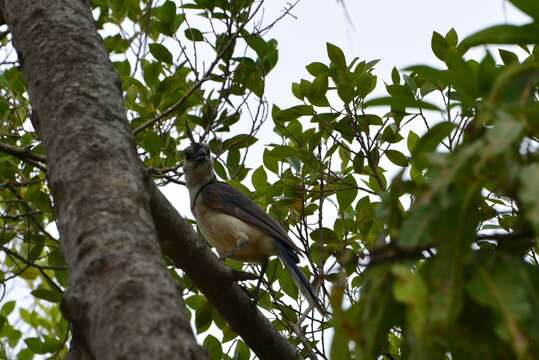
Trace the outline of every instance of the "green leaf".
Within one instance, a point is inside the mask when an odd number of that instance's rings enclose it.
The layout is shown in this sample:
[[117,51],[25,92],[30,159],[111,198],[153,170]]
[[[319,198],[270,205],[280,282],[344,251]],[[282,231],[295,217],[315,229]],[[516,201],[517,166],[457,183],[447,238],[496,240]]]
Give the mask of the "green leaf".
[[142,59],[141,66],[142,64],[143,73],[143,77],[145,81],[149,86],[156,86],[159,80],[159,76],[162,70],[162,65],[158,62],[151,62],[145,59]]
[[404,167],[408,165],[408,161],[405,155],[400,152],[396,150],[387,150],[385,153],[388,159],[393,163],[398,166],[402,166]]
[[164,23],[172,30],[174,28],[176,17],[176,6],[174,2],[172,1],[167,1],[158,9],[157,13],[157,17]]
[[355,350],[358,354],[358,359],[378,359],[383,353],[387,352],[387,338],[391,328],[401,322],[402,314],[402,309],[393,297],[393,282],[392,277],[389,272],[390,268],[385,263],[380,266],[372,267],[368,267],[363,275],[365,278],[364,284],[361,288],[361,297],[360,302],[352,305],[352,310],[344,314],[342,320],[345,326],[340,327],[336,325],[336,331],[342,328],[344,334],[350,333],[350,330],[356,330],[356,335],[359,339],[361,346],[357,346]]
[[465,53],[469,48],[480,45],[493,44],[532,44],[539,43],[539,23],[531,23],[522,26],[506,25],[500,25],[491,27],[473,34],[462,41],[459,47],[462,53]]
[[105,47],[107,51],[107,52],[112,53],[122,54],[123,53],[129,48],[130,42],[122,37],[119,33],[117,35],[106,37],[104,40]]
[[417,65],[415,66],[411,66],[404,69],[408,71],[414,72],[427,80],[428,80],[435,84],[441,83],[448,86],[451,82],[451,75],[446,70],[442,70],[434,68],[429,66],[423,65]]
[[499,255],[495,257],[491,255],[484,258],[466,285],[466,289],[471,297],[480,304],[488,306],[497,313],[497,325],[495,329],[495,333],[513,347],[517,358],[530,358],[530,339],[527,335],[525,324],[526,320],[530,321],[535,311],[539,295],[530,275],[538,276],[536,269],[531,269],[530,265],[521,260]]
[[62,298],[62,296],[59,292],[44,288],[39,288],[37,289],[32,291],[31,294],[38,298],[45,300],[50,302],[57,303],[61,302]]
[[345,147],[341,146],[338,150],[339,156],[341,160],[341,171],[344,173],[348,167],[351,157],[351,153],[350,150]]
[[431,47],[433,52],[439,60],[445,61],[449,46],[446,40],[442,35],[435,31],[434,31],[432,36],[431,43]]
[[412,98],[394,97],[379,97],[365,102],[364,107],[387,106],[398,108],[409,108],[407,107],[416,108],[420,108],[425,110],[429,110],[442,111],[436,105],[420,100],[416,100]]
[[64,342],[58,339],[53,338],[46,335],[44,335],[43,338],[41,350],[44,352],[49,353],[57,352],[58,351],[63,347],[64,343]]
[[302,116],[310,116],[314,115],[314,111],[312,105],[298,105],[290,108],[274,112],[272,112],[274,120],[279,121],[283,121],[285,122],[296,119]]
[[448,122],[444,121],[433,126],[424,136],[420,138],[415,147],[412,157],[414,164],[420,167],[424,167],[425,163],[424,155],[431,152],[435,151],[438,146],[446,137],[450,135],[455,126],[453,123]]
[[399,84],[400,82],[400,75],[398,69],[395,67],[393,67],[391,74],[391,76],[393,84]]
[[164,22],[162,21],[156,20],[151,23],[151,27],[152,31],[168,36],[172,36],[174,35],[174,31],[172,31],[170,27]]
[[6,336],[8,340],[8,344],[12,347],[18,346],[17,345],[22,336],[22,332],[18,330],[11,327],[5,327],[1,332],[5,332],[5,336]]
[[271,154],[277,158],[277,159],[284,160],[291,157],[295,157],[299,156],[299,152],[296,148],[286,145],[275,145],[271,151]]
[[522,185],[520,192],[520,197],[523,203],[526,217],[533,227],[535,234],[539,234],[539,164],[535,163],[527,166],[520,172],[520,181]]
[[204,340],[203,345],[206,349],[210,355],[211,360],[221,360],[222,358],[222,348],[221,343],[218,339],[211,335],[208,335]]
[[457,46],[458,44],[458,35],[454,28],[451,28],[445,36],[446,41],[449,46]]
[[303,100],[304,96],[303,91],[302,93],[300,85],[301,84],[293,82],[291,88],[292,92],[295,97],[300,100]]
[[226,179],[228,178],[227,173],[224,166],[223,165],[220,161],[215,161],[214,164],[214,168],[217,175],[222,179]]
[[499,53],[502,60],[505,65],[507,65],[515,63],[519,63],[519,60],[517,55],[510,51],[505,50],[503,49],[499,49]]
[[326,244],[330,243],[334,243],[338,242],[338,238],[336,234],[333,230],[326,227],[321,227],[323,228],[318,228],[312,231],[309,236],[313,241],[322,243]]
[[244,29],[243,33],[243,37],[249,46],[250,47],[254,50],[259,58],[263,57],[268,51],[269,49],[268,44],[260,35],[254,34],[250,34],[246,31]]
[[301,96],[306,96],[310,98],[312,93],[312,83],[304,79],[301,79],[300,82],[299,86],[300,92],[303,95]]
[[43,345],[40,339],[36,337],[31,337],[29,338],[25,338],[24,341],[30,350],[37,354],[43,354],[47,353],[47,352],[43,350]]
[[364,98],[375,89],[377,81],[377,77],[369,73],[365,73],[360,76],[355,82],[356,90],[356,95],[360,97],[360,98]]
[[172,65],[173,61],[173,59],[172,55],[168,49],[164,46],[161,44],[157,43],[153,43],[149,45],[150,52],[154,57],[156,60]]
[[414,131],[410,130],[408,135],[407,142],[407,147],[410,153],[414,153],[413,152],[419,140],[419,137]]
[[272,156],[272,152],[267,149],[264,149],[263,156],[263,160],[264,166],[274,173],[277,174],[279,170],[278,161],[278,160],[273,154]]
[[486,146],[484,152],[490,156],[496,156],[502,154],[510,147],[519,143],[524,131],[524,123],[513,119],[509,117],[505,117],[495,123],[493,127],[489,128],[486,135]]
[[229,148],[227,154],[227,165],[229,169],[233,173],[238,168],[240,161],[241,154],[238,148]]
[[264,79],[261,75],[256,72],[251,72],[246,83],[247,88],[252,91],[253,91],[253,93],[259,97],[262,97],[264,92],[265,84]]
[[418,87],[418,86],[415,80],[411,77],[405,74],[403,76],[404,81],[406,85],[412,92],[414,95]]
[[[8,319],[5,317],[0,315],[0,331],[2,331],[2,330],[7,323],[8,325]],[[1,351],[0,353],[1,355]]]
[[259,166],[253,173],[252,178],[251,176],[251,181],[255,189],[259,190],[269,185],[267,181],[267,175],[263,167]]
[[391,270],[396,279],[393,289],[393,292],[396,300],[405,304],[410,309],[407,312],[407,321],[420,342],[421,336],[428,336],[423,332],[427,324],[428,314],[428,291],[425,283],[421,276],[416,272],[412,272],[408,266],[404,265],[394,265]]
[[199,334],[207,330],[210,326],[213,320],[212,317],[212,310],[210,305],[206,302],[196,310],[195,315],[195,326],[198,334]]
[[333,360],[347,360],[351,359],[351,352],[349,348],[349,342],[346,337],[343,331],[338,331],[334,334],[331,346],[330,358]]
[[142,141],[142,146],[151,156],[155,156],[159,154],[162,149],[162,141],[158,134],[152,131],[148,131],[145,135]]
[[324,74],[321,75],[316,77],[312,84],[310,98],[311,98],[315,101],[324,98],[328,89],[328,76]]
[[414,247],[420,245],[427,244],[431,241],[429,231],[431,222],[437,213],[428,206],[425,205],[412,209],[409,213],[408,217],[404,220],[400,233],[399,244],[404,247]]
[[0,310],[0,315],[4,317],[6,317],[11,314],[15,307],[16,302],[14,301],[7,301],[7,302],[3,304],[1,309]]
[[354,157],[353,164],[354,171],[359,174],[360,173],[363,171],[364,167],[365,155],[364,157],[363,153],[359,153]]
[[392,123],[385,127],[380,138],[381,141],[391,143],[396,143],[400,142],[403,138],[401,134],[399,133],[399,129],[395,123]]
[[278,280],[281,287],[284,292],[293,299],[297,299],[299,295],[299,291],[296,285],[291,276],[291,275],[287,273],[289,272],[283,271],[280,275]]
[[[117,62],[113,62],[113,64],[115,68],[118,72],[122,78],[125,77],[129,77],[131,74],[131,67],[129,61],[125,60],[126,61]],[[0,111],[0,113],[3,113],[5,111]]]
[[357,183],[353,175],[350,174],[344,178],[340,184],[339,188],[337,191],[337,200],[339,204],[341,210],[345,210],[349,206],[350,206],[357,196],[358,192]]
[[195,28],[189,28],[184,31],[184,33],[186,38],[192,41],[204,41],[204,37],[201,31]]
[[[279,53],[276,47],[274,48],[273,48],[266,54],[262,57],[257,60],[257,63],[261,69],[262,73],[266,75],[277,65],[279,57]],[[277,42],[274,39],[275,43]]]
[[351,84],[347,83],[342,83],[338,85],[337,90],[339,96],[343,102],[348,103],[352,101],[355,95],[354,87]]
[[320,75],[325,75],[329,74],[329,68],[324,64],[320,62],[314,62],[306,66],[307,71],[312,75],[316,77]]
[[346,61],[343,51],[338,47],[328,42],[326,44],[328,56],[337,69],[342,70],[347,70]]
[[366,126],[381,126],[383,125],[383,121],[381,117],[377,115],[373,114],[364,114],[357,116],[357,120],[359,123],[361,127]]
[[525,13],[533,18],[537,21],[539,21],[539,3],[535,0],[510,0],[511,3]]
[[250,358],[250,351],[246,344],[242,341],[240,339],[237,344],[235,349],[234,356],[233,360],[249,360]]
[[258,139],[252,135],[246,134],[238,134],[229,139],[225,140],[221,146],[225,149],[235,148],[237,149],[246,148],[254,144],[258,141]]

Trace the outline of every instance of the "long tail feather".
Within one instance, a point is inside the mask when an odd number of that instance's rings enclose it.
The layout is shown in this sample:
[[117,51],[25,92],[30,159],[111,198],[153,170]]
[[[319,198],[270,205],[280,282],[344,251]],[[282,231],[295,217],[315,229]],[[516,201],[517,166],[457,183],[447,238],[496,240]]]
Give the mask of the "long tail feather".
[[287,270],[292,277],[301,292],[308,302],[319,311],[322,316],[326,316],[326,312],[320,300],[314,291],[311,285],[303,273],[298,267],[294,258],[290,252],[280,241],[276,241],[277,248],[279,253],[279,256]]

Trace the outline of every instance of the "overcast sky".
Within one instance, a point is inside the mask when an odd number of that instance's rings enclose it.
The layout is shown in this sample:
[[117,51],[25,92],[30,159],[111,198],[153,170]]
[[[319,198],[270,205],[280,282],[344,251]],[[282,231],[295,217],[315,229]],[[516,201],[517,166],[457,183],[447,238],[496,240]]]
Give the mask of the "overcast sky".
[[[279,63],[267,80],[266,94],[270,102],[285,106],[295,104],[290,88],[292,81],[298,81],[301,77],[310,78],[304,66],[314,61],[327,61],[325,42],[331,42],[342,48],[348,60],[358,56],[363,60],[381,59],[374,72],[383,79],[389,79],[392,67],[402,68],[418,63],[441,64],[432,53],[430,47],[430,41],[433,30],[444,34],[454,26],[460,39],[488,26],[505,22],[518,24],[528,22],[528,18],[506,1],[500,0],[453,0],[449,1],[433,0],[349,0],[345,2],[350,22],[346,17],[342,5],[335,0],[302,0],[292,13],[298,18],[287,17],[268,34],[279,41]],[[283,5],[284,1],[267,1],[268,15],[279,14]]]

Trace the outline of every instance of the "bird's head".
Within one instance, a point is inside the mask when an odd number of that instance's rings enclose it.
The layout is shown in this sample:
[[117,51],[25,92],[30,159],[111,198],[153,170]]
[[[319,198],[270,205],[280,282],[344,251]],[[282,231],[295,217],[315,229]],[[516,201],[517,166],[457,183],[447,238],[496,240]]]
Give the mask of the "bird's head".
[[199,183],[204,183],[213,178],[213,162],[208,145],[204,143],[194,143],[183,150],[184,160],[183,167],[186,178],[187,185],[195,185]]

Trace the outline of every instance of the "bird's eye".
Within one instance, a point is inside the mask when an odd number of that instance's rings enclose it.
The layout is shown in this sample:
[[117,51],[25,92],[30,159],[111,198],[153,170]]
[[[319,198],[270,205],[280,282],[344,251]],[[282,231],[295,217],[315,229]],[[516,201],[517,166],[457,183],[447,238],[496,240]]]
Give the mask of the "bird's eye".
[[192,150],[188,149],[187,149],[185,150],[184,151],[184,157],[190,159],[188,158],[192,158],[194,155]]

